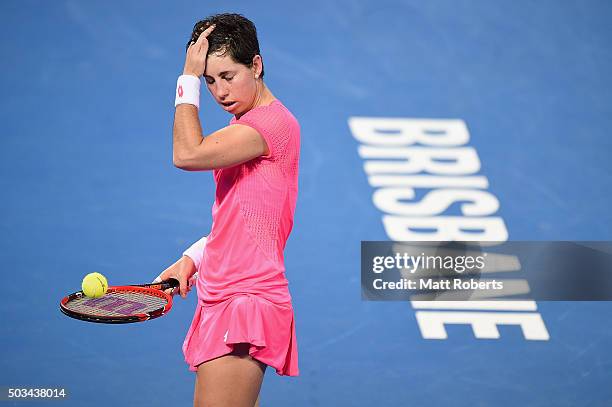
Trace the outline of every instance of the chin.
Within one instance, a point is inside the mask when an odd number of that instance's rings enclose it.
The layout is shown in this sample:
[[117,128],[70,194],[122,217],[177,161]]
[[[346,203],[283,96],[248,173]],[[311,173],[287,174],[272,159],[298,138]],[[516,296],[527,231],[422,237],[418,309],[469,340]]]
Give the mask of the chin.
[[234,115],[241,115],[245,113],[246,112],[242,109],[235,109],[231,111],[227,111],[230,113]]

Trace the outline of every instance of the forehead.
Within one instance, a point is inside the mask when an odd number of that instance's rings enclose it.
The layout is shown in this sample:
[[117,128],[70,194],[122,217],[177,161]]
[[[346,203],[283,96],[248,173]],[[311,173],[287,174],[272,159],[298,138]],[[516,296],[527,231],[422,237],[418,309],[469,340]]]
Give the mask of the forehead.
[[234,61],[230,55],[226,54],[221,56],[217,54],[212,54],[207,57],[205,75],[213,76],[218,75],[223,72],[233,71],[237,71],[246,68],[245,66]]

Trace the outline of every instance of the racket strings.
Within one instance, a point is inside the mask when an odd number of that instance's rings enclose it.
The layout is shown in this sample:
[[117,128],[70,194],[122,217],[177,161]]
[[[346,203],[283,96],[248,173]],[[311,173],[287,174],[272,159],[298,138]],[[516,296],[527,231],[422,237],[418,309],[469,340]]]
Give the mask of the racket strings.
[[109,292],[101,298],[90,298],[85,296],[81,296],[74,299],[65,304],[68,310],[82,314],[86,314],[98,316],[121,317],[151,312],[166,306],[168,302],[165,298],[144,292],[130,291],[122,291],[118,290]]

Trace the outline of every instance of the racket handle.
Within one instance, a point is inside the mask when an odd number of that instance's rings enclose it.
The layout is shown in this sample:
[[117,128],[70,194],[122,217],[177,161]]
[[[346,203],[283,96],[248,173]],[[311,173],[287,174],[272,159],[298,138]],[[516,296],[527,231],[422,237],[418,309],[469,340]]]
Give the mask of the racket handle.
[[[170,279],[161,282],[153,287],[151,288],[155,288],[161,290],[165,290],[167,289],[179,287],[179,281],[173,278],[168,278]],[[156,286],[159,285],[159,287]]]
[[[166,290],[172,288],[176,288],[180,286],[180,284],[178,280],[174,278],[170,278],[166,280],[162,281],[160,280],[160,275],[150,284],[140,285],[161,290]],[[188,279],[187,283],[189,287],[195,284],[198,278],[198,271],[193,276]]]

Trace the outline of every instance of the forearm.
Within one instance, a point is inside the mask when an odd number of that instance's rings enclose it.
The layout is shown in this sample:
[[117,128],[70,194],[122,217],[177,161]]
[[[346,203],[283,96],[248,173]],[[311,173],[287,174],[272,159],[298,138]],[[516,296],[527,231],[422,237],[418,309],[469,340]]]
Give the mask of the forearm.
[[201,124],[199,120],[197,107],[191,104],[184,103],[176,106],[174,119],[173,134],[173,162],[175,166],[179,167],[183,166],[183,163],[188,162],[196,149],[203,141]]

